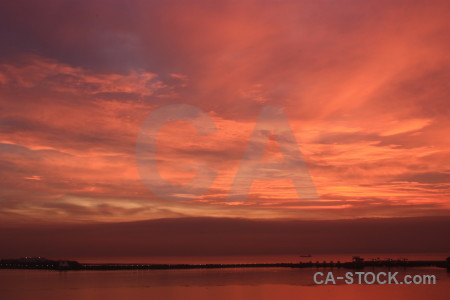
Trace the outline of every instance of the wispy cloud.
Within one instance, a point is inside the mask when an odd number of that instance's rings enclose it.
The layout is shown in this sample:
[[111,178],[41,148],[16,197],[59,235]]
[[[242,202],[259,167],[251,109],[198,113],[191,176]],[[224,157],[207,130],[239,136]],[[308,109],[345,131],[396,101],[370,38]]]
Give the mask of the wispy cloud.
[[[0,176],[2,180],[0,212],[10,221],[28,220],[80,221],[84,220],[135,220],[168,216],[217,216],[260,218],[294,217],[310,219],[398,216],[448,215],[450,140],[448,133],[450,106],[448,84],[449,74],[448,1],[414,2],[349,0],[338,3],[334,1],[283,1],[276,5],[255,1],[185,2],[131,1],[125,5],[113,1],[107,7],[98,1],[57,4],[52,2],[0,4],[0,27],[11,29],[1,31],[0,36],[7,44],[0,51]],[[313,203],[300,201],[290,180],[255,180],[246,202],[228,202],[227,196],[261,109],[265,104],[284,107],[321,199]],[[192,104],[206,111],[215,122],[218,131],[206,137],[200,136],[189,124],[180,121],[167,124],[158,135],[158,167],[163,177],[174,183],[187,183],[195,173],[189,164],[200,163],[216,170],[219,174],[206,195],[189,202],[169,202],[158,198],[141,183],[135,164],[136,138],[146,117],[157,108],[174,103]],[[266,161],[282,161],[276,141],[269,141],[264,157]]]

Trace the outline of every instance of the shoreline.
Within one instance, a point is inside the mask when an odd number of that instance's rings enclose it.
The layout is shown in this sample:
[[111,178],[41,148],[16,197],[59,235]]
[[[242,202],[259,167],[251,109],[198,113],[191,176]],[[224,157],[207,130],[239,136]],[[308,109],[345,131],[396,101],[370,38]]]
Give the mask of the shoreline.
[[366,267],[401,267],[405,268],[418,267],[431,267],[446,268],[450,273],[450,257],[445,260],[416,260],[412,261],[406,260],[394,260],[390,259],[365,261],[362,257],[354,257],[352,262],[340,262],[326,261],[286,263],[252,263],[230,264],[219,264],[215,263],[203,264],[143,264],[121,263],[81,263],[77,261],[72,261],[50,260],[42,258],[0,259],[0,269],[33,269],[63,271],[86,271],[95,270],[99,271],[118,270],[157,270],[180,269],[219,269],[242,268],[333,268],[362,269]]

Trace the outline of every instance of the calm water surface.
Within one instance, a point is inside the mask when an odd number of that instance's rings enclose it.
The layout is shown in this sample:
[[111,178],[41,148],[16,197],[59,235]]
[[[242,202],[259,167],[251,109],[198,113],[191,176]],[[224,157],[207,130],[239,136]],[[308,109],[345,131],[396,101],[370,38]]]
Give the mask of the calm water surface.
[[[209,299],[244,299],[248,300],[257,299],[403,299],[450,299],[450,274],[444,269],[437,268],[379,269],[367,268],[363,270],[376,272],[385,271],[398,271],[401,275],[410,274],[433,274],[437,276],[438,280],[436,285],[349,285],[342,284],[317,286],[313,282],[313,274],[317,271],[327,272],[332,270],[337,275],[350,271],[346,269],[323,269],[319,268],[303,269],[269,268],[257,268],[253,269],[219,269],[197,270],[155,270],[123,271],[76,271],[66,272],[31,270],[0,270],[0,300],[21,299],[45,300],[52,299],[64,300],[87,299],[194,299],[198,300]],[[236,262],[231,259],[227,261],[221,259],[219,263]],[[218,262],[216,259],[208,262]]]

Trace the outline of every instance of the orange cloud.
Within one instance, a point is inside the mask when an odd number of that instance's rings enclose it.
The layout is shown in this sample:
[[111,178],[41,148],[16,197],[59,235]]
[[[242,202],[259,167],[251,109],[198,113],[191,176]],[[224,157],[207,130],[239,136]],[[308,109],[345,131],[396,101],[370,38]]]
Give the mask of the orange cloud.
[[[114,4],[106,8],[94,1],[88,7],[84,4],[73,14],[48,2],[45,11],[30,9],[24,24],[11,17],[23,13],[19,6],[3,4],[10,17],[0,18],[4,28],[15,28],[3,38],[12,44],[0,52],[0,173],[4,185],[0,192],[0,215],[12,222],[32,220],[75,221],[117,221],[179,216],[330,219],[366,217],[449,215],[449,139],[448,135],[449,93],[446,87],[449,74],[447,20],[448,3],[444,1],[402,3],[382,1],[346,1],[342,3],[309,1],[285,1],[276,6],[255,1],[235,2],[157,4],[131,1],[126,11]],[[255,180],[246,201],[235,203],[227,201],[229,191],[260,111],[265,104],[284,107],[321,199],[313,203],[299,200],[290,180]],[[196,172],[188,167],[193,161],[217,170],[218,175],[207,194],[192,201],[172,202],[157,198],[142,184],[135,166],[136,138],[146,117],[157,108],[174,103],[194,104],[209,114],[217,126],[216,132],[206,137],[199,136],[189,124],[177,121],[166,125],[158,135],[158,167],[163,177],[174,183],[188,182]],[[266,161],[280,160],[276,141],[268,144]]]

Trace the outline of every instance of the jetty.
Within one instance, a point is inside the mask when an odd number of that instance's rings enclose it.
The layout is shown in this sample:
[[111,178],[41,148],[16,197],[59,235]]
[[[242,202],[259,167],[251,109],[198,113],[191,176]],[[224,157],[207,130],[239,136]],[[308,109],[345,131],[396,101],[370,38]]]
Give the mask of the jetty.
[[33,269],[63,271],[117,270],[156,270],[179,269],[219,269],[242,268],[336,268],[359,269],[370,267],[381,267],[388,268],[401,267],[405,268],[418,267],[431,267],[446,268],[450,273],[450,256],[445,260],[420,260],[412,261],[405,259],[377,259],[365,260],[358,256],[354,256],[351,262],[316,261],[285,263],[254,263],[232,264],[142,264],[108,263],[81,263],[76,261],[66,260],[52,260],[40,257],[27,257],[15,259],[0,259],[0,269]]

